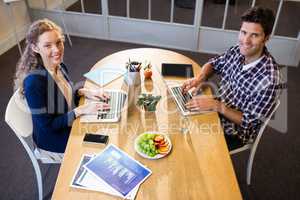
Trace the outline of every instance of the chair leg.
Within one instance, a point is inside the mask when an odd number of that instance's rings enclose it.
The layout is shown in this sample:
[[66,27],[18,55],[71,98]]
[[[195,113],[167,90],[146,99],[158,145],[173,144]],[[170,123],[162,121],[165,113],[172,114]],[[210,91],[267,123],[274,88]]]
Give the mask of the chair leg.
[[39,165],[37,161],[38,160],[34,160],[34,162],[32,159],[32,163],[35,171],[37,181],[38,189],[39,200],[43,200],[43,186],[41,172]]
[[254,152],[250,151],[249,159],[247,165],[247,175],[246,179],[247,181],[247,185],[250,185],[251,183],[251,177],[253,162],[255,154],[255,150]]
[[43,200],[43,186],[41,172],[39,164],[33,152],[30,148],[29,146],[24,139],[20,136],[16,134],[20,141],[23,145],[29,156],[31,160],[32,164],[33,165],[36,177],[38,189],[38,194],[39,200]]

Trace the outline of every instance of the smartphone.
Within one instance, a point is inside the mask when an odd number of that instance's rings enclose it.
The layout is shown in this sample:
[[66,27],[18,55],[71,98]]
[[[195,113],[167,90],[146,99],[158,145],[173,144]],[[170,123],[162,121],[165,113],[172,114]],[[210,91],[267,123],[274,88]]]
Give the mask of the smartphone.
[[86,133],[84,137],[83,141],[87,143],[94,143],[107,144],[108,142],[109,137],[108,135],[94,134],[90,133]]

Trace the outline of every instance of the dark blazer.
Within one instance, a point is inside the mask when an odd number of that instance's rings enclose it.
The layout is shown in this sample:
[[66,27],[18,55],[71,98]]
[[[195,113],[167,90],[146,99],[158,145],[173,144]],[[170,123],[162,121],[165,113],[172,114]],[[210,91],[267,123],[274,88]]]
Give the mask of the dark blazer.
[[[39,66],[36,70],[30,72],[24,80],[24,93],[32,114],[33,126],[33,139],[37,147],[49,151],[61,153],[65,151],[66,146],[70,132],[72,123],[75,119],[75,115],[74,111],[69,109],[65,98],[55,82],[44,66]],[[75,95],[77,92],[73,90],[73,101],[72,109],[79,103],[79,96]],[[61,63],[61,69],[67,81],[71,83],[67,73],[67,69],[65,65]]]

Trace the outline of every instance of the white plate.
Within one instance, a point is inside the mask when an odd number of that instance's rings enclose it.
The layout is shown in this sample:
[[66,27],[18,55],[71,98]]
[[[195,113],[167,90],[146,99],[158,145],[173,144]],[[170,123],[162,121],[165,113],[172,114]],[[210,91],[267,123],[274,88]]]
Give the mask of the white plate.
[[[135,139],[134,144],[134,148],[137,153],[141,156],[148,159],[153,159],[153,160],[162,158],[163,157],[167,156],[170,152],[172,148],[172,144],[171,141],[168,136],[160,132],[145,132],[141,134]],[[139,152],[138,144],[139,138],[143,136],[145,134],[156,134],[163,135],[165,139],[166,139],[169,144],[169,149],[167,153],[165,154],[157,154],[156,156],[152,157],[149,156],[140,151]]]

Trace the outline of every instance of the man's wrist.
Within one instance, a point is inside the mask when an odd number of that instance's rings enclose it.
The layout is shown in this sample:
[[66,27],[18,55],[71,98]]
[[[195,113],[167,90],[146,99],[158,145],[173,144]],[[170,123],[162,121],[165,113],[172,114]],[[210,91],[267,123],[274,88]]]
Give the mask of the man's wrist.
[[225,114],[223,113],[224,111],[224,107],[225,105],[221,102],[217,100],[215,100],[216,102],[216,112],[220,113],[221,114]]
[[222,110],[222,102],[221,102],[217,100],[215,100],[216,104],[215,105],[215,111],[222,114],[221,112]]

